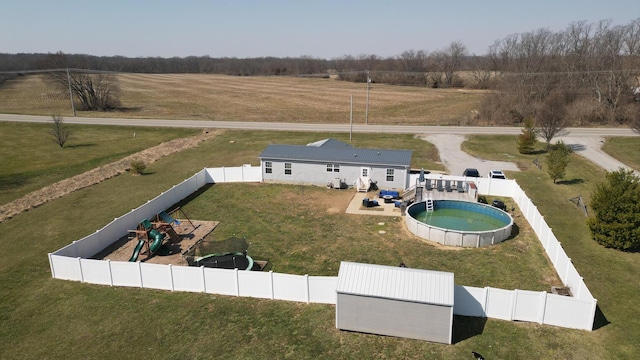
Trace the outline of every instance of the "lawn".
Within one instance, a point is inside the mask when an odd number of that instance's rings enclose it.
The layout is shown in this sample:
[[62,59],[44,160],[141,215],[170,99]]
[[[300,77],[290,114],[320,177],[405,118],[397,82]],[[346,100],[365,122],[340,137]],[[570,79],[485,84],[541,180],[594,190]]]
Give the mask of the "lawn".
[[628,166],[638,170],[640,169],[640,138],[636,137],[614,137],[610,138],[607,138],[603,148],[604,151],[624,163]]
[[64,125],[72,131],[72,136],[63,149],[59,147],[50,133],[51,124],[37,124],[0,122],[0,172],[0,204],[4,204],[45,186],[125,157],[131,154],[172,139],[197,134],[200,130],[172,128],[102,127],[78,125]]
[[[244,77],[204,74],[118,74],[117,78],[121,89],[122,110],[113,112],[78,112],[78,116],[93,117],[111,117],[219,120],[230,121],[257,121],[311,123],[350,123],[350,100],[353,95],[353,123],[365,124],[367,95],[366,84],[348,82],[331,79],[317,79],[286,77]],[[486,92],[481,90],[434,89],[428,88],[373,84],[369,92],[369,104],[368,123],[373,124],[439,125],[464,125],[473,121],[473,111],[477,110]],[[44,75],[28,75],[6,82],[0,89],[0,113],[44,115],[60,114],[64,116],[72,115],[67,91],[57,92]]]
[[[246,163],[258,164],[257,155],[268,143],[306,143],[330,136],[342,139],[341,135],[276,132],[228,131],[194,148],[159,160],[149,166],[149,175],[135,177],[123,175],[69,195],[0,223],[0,234],[6,255],[0,263],[0,358],[143,358],[293,358],[297,359],[334,358],[423,358],[450,359],[469,358],[472,349],[490,358],[577,358],[637,358],[637,340],[640,336],[640,318],[634,305],[640,287],[634,278],[640,269],[638,254],[606,250],[589,239],[582,213],[567,199],[576,194],[587,196],[594,183],[601,178],[602,171],[574,155],[565,181],[553,186],[547,174],[531,165],[533,156],[518,156],[512,137],[472,137],[464,148],[481,149],[483,158],[503,159],[505,153],[515,158],[525,171],[512,174],[541,210],[596,298],[603,313],[594,332],[488,319],[455,317],[453,346],[418,341],[340,331],[336,330],[334,306],[129,288],[112,288],[51,279],[47,254],[89,233],[205,167],[230,166]],[[456,284],[539,290],[547,290],[555,277],[527,226],[518,221],[520,234],[517,238],[487,249],[444,250],[421,241],[403,230],[401,218],[355,216],[330,212],[312,204],[342,201],[340,191],[304,186],[215,184],[184,207],[192,218],[209,217],[223,222],[214,233],[214,241],[235,234],[249,238],[251,255],[273,261],[275,271],[335,276],[339,260],[365,261],[396,266],[402,260],[410,266],[455,272]],[[358,135],[357,146],[414,148],[414,165],[430,169],[438,160],[429,144],[405,134],[382,139],[377,135]]]

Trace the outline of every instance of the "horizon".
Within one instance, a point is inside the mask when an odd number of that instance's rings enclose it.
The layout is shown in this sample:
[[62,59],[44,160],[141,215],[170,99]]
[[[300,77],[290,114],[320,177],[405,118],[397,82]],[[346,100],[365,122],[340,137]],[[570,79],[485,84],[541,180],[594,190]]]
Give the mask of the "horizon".
[[0,25],[0,30],[5,36],[0,52],[11,54],[63,53],[94,56],[138,58],[208,57],[215,58],[309,58],[331,60],[347,56],[374,55],[384,58],[395,57],[408,50],[432,52],[444,49],[455,40],[464,44],[470,55],[486,55],[491,44],[508,36],[543,29],[559,32],[576,22],[585,21],[592,24],[609,19],[613,25],[625,25],[640,17],[640,1],[620,0],[610,3],[593,0],[569,0],[558,3],[548,0],[542,0],[535,3],[516,3],[505,0],[492,1],[490,5],[470,0],[441,4],[433,2],[407,1],[393,2],[356,0],[344,3],[334,0],[315,3],[302,3],[284,0],[265,2],[250,0],[181,3],[170,0],[158,1],[144,0],[131,3],[121,0],[107,2],[70,0],[61,4],[44,0],[26,0],[6,6],[5,19]]

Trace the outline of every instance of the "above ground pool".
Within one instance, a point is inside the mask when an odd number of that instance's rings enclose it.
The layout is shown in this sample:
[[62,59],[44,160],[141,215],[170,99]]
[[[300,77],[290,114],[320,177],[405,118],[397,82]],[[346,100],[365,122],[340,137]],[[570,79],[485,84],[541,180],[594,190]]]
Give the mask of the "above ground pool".
[[479,247],[499,243],[510,237],[513,220],[509,214],[495,207],[480,203],[456,200],[433,200],[433,211],[427,211],[427,201],[412,204],[407,210],[406,223],[409,230],[414,234],[424,239],[436,242],[444,245],[470,247]]

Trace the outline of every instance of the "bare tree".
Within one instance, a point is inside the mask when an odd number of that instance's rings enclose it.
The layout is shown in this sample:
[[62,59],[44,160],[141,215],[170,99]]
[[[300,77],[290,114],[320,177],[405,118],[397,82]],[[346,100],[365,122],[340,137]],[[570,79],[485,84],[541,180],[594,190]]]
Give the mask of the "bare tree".
[[402,69],[406,72],[424,72],[425,70],[427,59],[427,53],[422,50],[417,51],[411,50],[405,51],[397,57]]
[[59,115],[52,115],[52,123],[50,133],[53,137],[55,142],[62,148],[63,148],[66,142],[70,139],[71,135],[71,130],[67,128],[64,124],[63,118]]
[[547,98],[541,106],[536,117],[537,134],[539,134],[546,142],[548,151],[551,145],[551,141],[554,137],[563,133],[567,123],[565,116],[566,114],[566,105],[563,98],[559,94],[555,93]]
[[448,47],[443,50],[439,51],[434,54],[434,61],[437,68],[444,76],[444,82],[445,86],[450,87],[454,85],[456,72],[460,70],[462,60],[467,54],[466,46],[460,42],[454,41]]
[[81,102],[80,110],[106,111],[113,110],[120,106],[119,95],[119,90],[115,76],[111,73],[75,69],[74,67],[81,67],[88,68],[88,64],[74,63],[69,60],[65,54],[59,52],[49,56],[48,62],[50,67],[57,70],[67,69],[64,71],[56,71],[52,72],[52,77],[60,90],[65,92],[72,91],[74,99]]

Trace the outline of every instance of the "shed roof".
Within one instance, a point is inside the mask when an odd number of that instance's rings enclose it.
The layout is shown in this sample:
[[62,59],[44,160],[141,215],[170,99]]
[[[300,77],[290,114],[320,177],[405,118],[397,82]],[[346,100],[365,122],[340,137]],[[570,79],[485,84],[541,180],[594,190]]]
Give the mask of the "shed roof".
[[454,273],[419,269],[347,262],[341,262],[338,278],[336,293],[375,297],[448,306],[454,306]]
[[350,164],[373,165],[402,166],[410,167],[411,162],[412,150],[370,149],[362,149],[354,148],[348,144],[332,139],[326,139],[321,141],[306,145],[287,145],[273,144],[268,146],[259,156],[260,159],[275,160],[290,160],[314,162],[333,162]]

